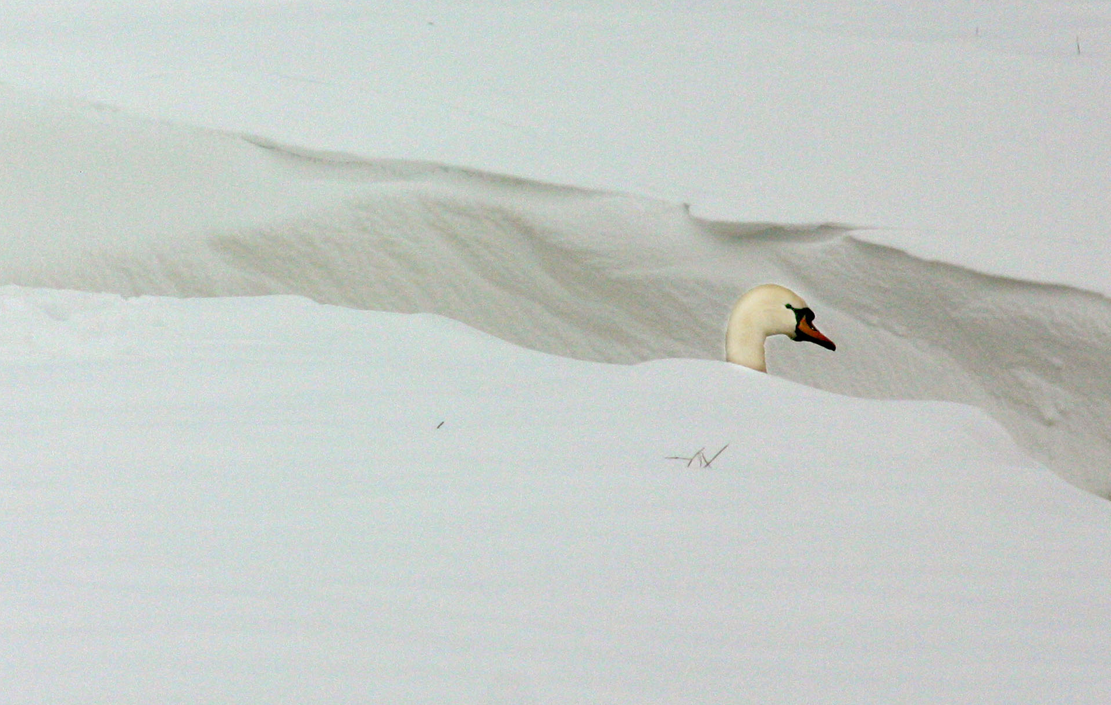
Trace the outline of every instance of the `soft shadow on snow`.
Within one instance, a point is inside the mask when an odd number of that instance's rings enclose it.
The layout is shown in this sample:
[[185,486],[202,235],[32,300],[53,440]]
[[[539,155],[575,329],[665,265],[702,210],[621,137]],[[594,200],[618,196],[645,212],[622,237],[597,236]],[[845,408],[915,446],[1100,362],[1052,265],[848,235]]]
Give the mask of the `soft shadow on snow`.
[[724,220],[835,221],[893,228],[869,233],[879,244],[1001,275],[1072,285],[1109,294],[1111,222],[1105,186],[1111,181],[1110,17],[1098,4],[1039,0],[906,2],[829,0],[778,2],[564,0],[542,3],[491,1],[304,0],[296,3],[171,0],[28,4],[19,0],[0,0],[9,21],[0,26],[0,80],[32,90],[99,101],[142,115],[358,154],[418,159],[690,203],[696,215]]
[[0,278],[4,283],[138,295],[211,296],[294,294],[351,307],[445,315],[527,347],[565,356],[612,362],[635,362],[664,357],[723,358],[723,324],[735,297],[751,286],[773,280],[799,290],[818,313],[820,323],[840,345],[836,353],[774,339],[769,344],[772,373],[838,392],[881,398],[943,399],[973,404],[990,412],[1029,451],[1076,485],[1105,496],[1111,491],[1111,378],[1111,302],[1097,294],[984,275],[863,242],[850,227],[712,223],[692,218],[682,206],[619,194],[556,186],[428,163],[378,160],[286,147],[273,141],[137,120],[115,111],[30,99],[8,92],[0,115],[20,136],[0,147],[7,158],[21,165],[1,191],[0,226],[5,234],[0,255]]
[[[1024,456],[996,423],[972,407],[942,403],[875,401],[838,396],[719,362],[667,359],[633,366],[590,363],[523,350],[447,319],[325,307],[300,298],[205,299],[133,298],[10,287],[3,289],[0,531],[6,551],[0,589],[6,605],[0,677],[8,702],[354,702],[962,702],[1101,702],[1108,662],[1111,506],[1066,484]],[[730,444],[709,469],[693,470],[666,457]]]

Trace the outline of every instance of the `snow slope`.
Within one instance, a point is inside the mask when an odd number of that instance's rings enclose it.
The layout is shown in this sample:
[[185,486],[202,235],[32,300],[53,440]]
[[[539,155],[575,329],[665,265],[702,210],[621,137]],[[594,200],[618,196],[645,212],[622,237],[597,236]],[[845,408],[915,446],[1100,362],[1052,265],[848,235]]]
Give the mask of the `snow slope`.
[[[0,298],[0,703],[394,702],[553,703],[1108,703],[1110,505],[1065,483],[1111,495],[1108,127],[1107,2],[879,3],[745,3],[494,2],[87,0],[0,6]],[[772,340],[769,376],[721,363],[724,316],[741,290],[771,279],[803,292],[839,351]]]
[[[6,288],[0,291],[3,428],[0,432],[1,598],[0,699],[7,703],[385,702],[564,703],[1103,703],[1111,680],[1110,504],[1069,486],[1024,456],[997,425],[972,407],[940,403],[872,401],[837,396],[719,362],[668,360],[627,367],[584,362],[519,349],[443,318],[354,311],[291,298],[181,300]],[[667,459],[729,444],[709,469]]]
[[723,358],[723,322],[740,292],[770,280],[802,291],[840,347],[836,353],[774,340],[769,343],[771,371],[823,389],[878,398],[944,399],[974,404],[990,412],[1029,451],[1076,485],[1105,496],[1111,493],[1111,378],[1111,301],[1085,291],[986,276],[867,243],[859,230],[750,223],[713,223],[694,218],[681,206],[620,194],[559,187],[430,164],[367,160],[291,149],[253,138],[140,120],[102,108],[38,99],[0,90],[0,125],[18,138],[0,146],[12,180],[0,192],[0,228],[5,234],[0,281],[28,286],[176,296],[303,295],[324,303],[403,312],[432,312],[452,317],[509,341],[558,355],[612,362],[637,362],[663,357]]
[[835,222],[872,227],[862,238],[996,275],[1074,286],[1110,295],[1111,161],[1111,3],[1102,2],[932,0],[928,3],[809,0],[802,2],[523,2],[248,1],[209,3],[169,0],[29,4],[7,0],[0,35],[0,82],[117,105],[134,113],[333,151],[461,165],[496,173],[690,203],[698,216],[722,220],[808,223]]

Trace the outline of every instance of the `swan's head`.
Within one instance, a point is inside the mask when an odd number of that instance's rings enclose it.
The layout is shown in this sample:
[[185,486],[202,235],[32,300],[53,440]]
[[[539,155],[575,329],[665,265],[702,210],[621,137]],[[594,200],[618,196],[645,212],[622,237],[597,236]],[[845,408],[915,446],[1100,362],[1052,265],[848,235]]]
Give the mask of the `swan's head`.
[[830,350],[836,350],[836,345],[813,325],[814,313],[802,298],[789,289],[775,284],[765,284],[750,290],[738,300],[730,316],[727,334],[727,360],[765,372],[764,341],[768,336],[780,334],[797,341],[805,341],[814,343]]

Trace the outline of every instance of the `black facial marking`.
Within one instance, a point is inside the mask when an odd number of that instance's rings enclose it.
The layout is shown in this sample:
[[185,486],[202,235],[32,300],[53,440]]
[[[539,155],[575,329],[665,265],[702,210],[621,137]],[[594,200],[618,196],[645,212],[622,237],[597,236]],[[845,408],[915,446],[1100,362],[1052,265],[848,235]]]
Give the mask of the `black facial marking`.
[[796,325],[802,321],[812,322],[815,316],[814,312],[809,307],[797,308],[788,303],[784,306],[794,312],[796,317]]

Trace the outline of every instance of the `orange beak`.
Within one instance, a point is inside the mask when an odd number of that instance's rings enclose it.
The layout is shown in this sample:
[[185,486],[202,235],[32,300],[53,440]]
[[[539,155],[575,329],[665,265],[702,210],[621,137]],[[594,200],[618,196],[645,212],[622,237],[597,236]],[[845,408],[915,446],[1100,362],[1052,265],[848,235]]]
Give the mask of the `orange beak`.
[[798,321],[796,332],[796,340],[805,340],[819,345],[830,350],[836,350],[835,344],[817,329],[805,317]]

